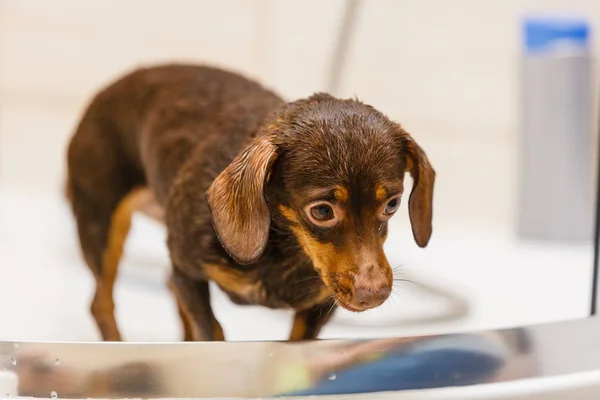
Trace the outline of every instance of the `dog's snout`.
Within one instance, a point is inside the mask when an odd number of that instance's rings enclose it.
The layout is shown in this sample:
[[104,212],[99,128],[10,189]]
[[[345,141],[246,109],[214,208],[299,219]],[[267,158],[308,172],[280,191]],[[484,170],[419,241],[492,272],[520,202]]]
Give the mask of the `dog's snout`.
[[365,287],[356,287],[353,298],[356,304],[360,305],[361,308],[367,309],[376,307],[382,304],[388,297],[390,293],[390,290],[387,284],[377,288]]
[[353,303],[363,309],[367,309],[376,307],[382,304],[389,296],[391,292],[390,284],[384,271],[383,270],[372,265],[363,268],[359,268],[359,271],[355,278],[355,284],[353,292]]

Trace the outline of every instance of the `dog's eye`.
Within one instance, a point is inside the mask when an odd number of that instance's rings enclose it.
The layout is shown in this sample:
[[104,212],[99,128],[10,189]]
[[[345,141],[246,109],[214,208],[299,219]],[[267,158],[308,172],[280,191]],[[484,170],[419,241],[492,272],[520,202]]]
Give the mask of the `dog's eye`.
[[307,216],[312,223],[322,228],[332,228],[338,224],[340,216],[344,213],[335,206],[325,201],[321,201],[308,204],[304,210]]
[[385,215],[390,215],[397,211],[400,205],[400,199],[401,198],[398,197],[391,199],[387,204],[385,209],[384,212]]
[[310,211],[311,214],[316,220],[321,221],[326,221],[331,220],[334,216],[334,212],[331,206],[325,204],[321,204],[311,208]]

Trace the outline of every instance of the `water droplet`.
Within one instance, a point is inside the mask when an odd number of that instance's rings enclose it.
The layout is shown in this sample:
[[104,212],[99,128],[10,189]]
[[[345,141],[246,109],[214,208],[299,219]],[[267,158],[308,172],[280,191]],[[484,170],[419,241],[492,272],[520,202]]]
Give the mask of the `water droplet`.
[[14,343],[14,348],[18,348],[19,347],[19,343]]
[[57,399],[58,397],[58,395],[56,391],[52,391],[50,395],[52,399]]
[[10,359],[11,364],[13,365],[17,365],[17,361],[14,357]]
[[331,374],[328,378],[330,380],[334,380],[338,377],[334,374]]
[[57,366],[60,364],[60,360],[58,358],[56,359],[54,364]]
[[269,352],[268,354],[268,358],[270,358],[274,357],[274,353],[273,352]]

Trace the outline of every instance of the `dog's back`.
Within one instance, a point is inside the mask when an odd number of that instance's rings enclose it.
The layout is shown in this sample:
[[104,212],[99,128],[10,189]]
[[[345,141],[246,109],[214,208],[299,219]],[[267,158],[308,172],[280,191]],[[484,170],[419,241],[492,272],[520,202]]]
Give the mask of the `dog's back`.
[[220,144],[228,148],[231,159],[223,160],[215,169],[223,169],[240,150],[259,124],[261,118],[282,102],[280,98],[255,82],[233,73],[209,67],[181,65],[166,65],[137,70],[121,78],[96,95],[87,109],[71,141],[68,151],[69,191],[73,190],[72,184],[86,190],[98,187],[102,175],[109,176],[116,197],[120,197],[137,186],[148,184],[154,189],[159,201],[163,203],[174,175],[184,161],[201,141],[210,139],[210,135],[218,135]]
[[204,158],[207,165],[206,187],[229,163],[255,133],[263,119],[283,101],[278,96],[258,84],[239,75],[210,67],[179,65],[166,65],[137,70],[114,82],[96,95],[86,110],[69,145],[67,156],[67,183],[66,192],[76,218],[80,243],[86,262],[94,274],[98,286],[91,310],[98,321],[104,338],[116,340],[120,337],[114,326],[112,292],[117,267],[130,224],[131,214],[134,210],[145,206],[149,209],[157,204],[164,206],[172,184],[179,170],[191,156]]

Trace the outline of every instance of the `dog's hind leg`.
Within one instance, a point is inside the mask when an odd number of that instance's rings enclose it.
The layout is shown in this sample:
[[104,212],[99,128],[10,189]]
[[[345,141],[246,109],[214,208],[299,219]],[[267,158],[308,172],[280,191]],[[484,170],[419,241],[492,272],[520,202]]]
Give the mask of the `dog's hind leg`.
[[119,260],[121,256],[124,239],[124,235],[128,229],[128,223],[127,219],[113,217],[111,210],[99,203],[92,197],[87,195],[75,185],[71,184],[70,195],[76,219],[80,245],[85,261],[94,275],[96,287],[91,309],[92,314],[104,340],[109,341],[117,341],[121,339],[114,315],[113,289]]
[[128,166],[120,153],[120,148],[111,131],[102,130],[93,119],[84,120],[70,143],[68,154],[68,171],[67,192],[77,224],[80,246],[85,260],[95,279],[96,288],[91,307],[91,312],[104,340],[118,342],[121,338],[114,314],[113,290],[119,263],[131,222],[131,215],[143,197],[135,188],[144,184],[143,175]]
[[119,264],[122,257],[125,244],[131,225],[132,215],[135,211],[143,208],[147,189],[135,189],[122,199],[110,217],[108,223],[99,221],[93,222],[88,220],[84,217],[78,219],[79,236],[86,261],[94,273],[96,284],[96,290],[91,309],[92,314],[101,332],[103,339],[107,341],[119,341],[121,338],[114,314],[114,307],[113,292]]

